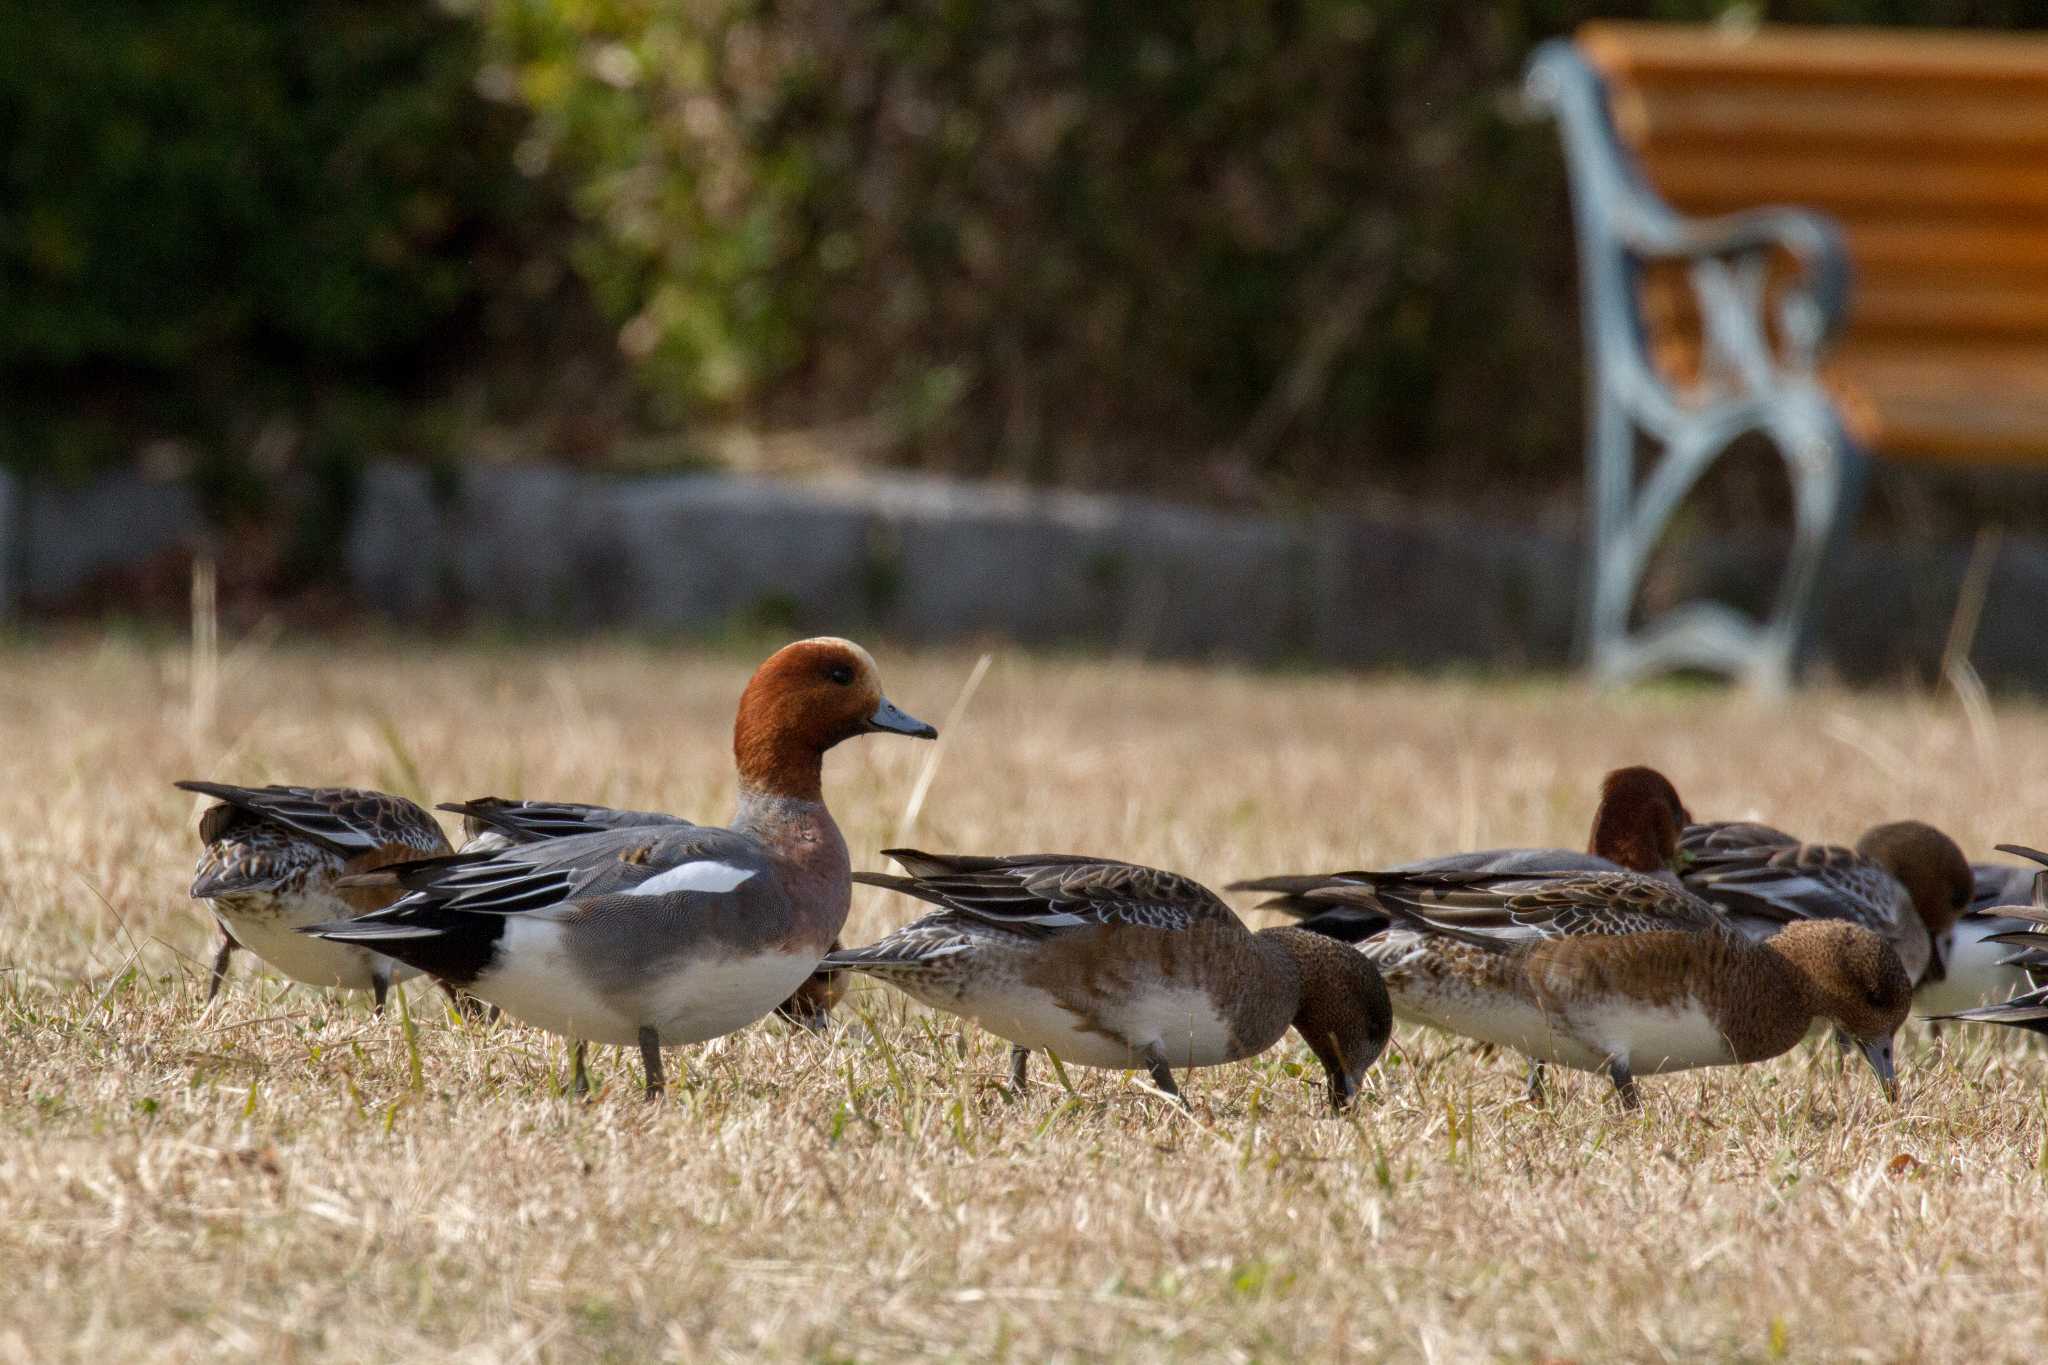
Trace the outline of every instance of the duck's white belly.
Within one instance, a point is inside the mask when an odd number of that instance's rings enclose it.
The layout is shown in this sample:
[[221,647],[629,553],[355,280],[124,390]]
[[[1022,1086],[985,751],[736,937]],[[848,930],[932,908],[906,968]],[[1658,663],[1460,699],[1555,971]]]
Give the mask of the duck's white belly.
[[1241,1055],[1228,1026],[1205,991],[1195,988],[1164,988],[1136,993],[1132,998],[1103,1006],[1093,1019],[1084,1019],[1043,989],[1009,981],[999,989],[973,993],[970,999],[935,994],[927,1003],[968,1015],[989,1031],[1025,1048],[1053,1052],[1064,1062],[1099,1068],[1130,1069],[1146,1065],[1145,1052],[1156,1044],[1170,1068],[1202,1067],[1237,1060]]
[[510,915],[495,964],[470,987],[473,993],[521,1021],[568,1038],[604,1044],[634,1045],[643,1026],[654,1026],[664,1047],[693,1043],[727,1034],[758,1020],[787,998],[817,967],[817,955],[779,952],[678,963],[627,990],[602,991],[588,980],[568,950],[563,925],[543,917]]
[[362,912],[335,897],[315,894],[237,898],[233,903],[218,900],[212,903],[216,916],[239,945],[291,980],[318,987],[371,990],[379,974],[394,982],[415,975],[415,971],[360,946],[324,940],[297,932],[298,927],[354,917]]
[[1575,1007],[1570,1011],[1571,1030],[1588,1050],[1624,1060],[1632,1074],[1649,1075],[1707,1066],[1733,1064],[1737,1059],[1725,1035],[1696,999],[1684,998],[1668,1006],[1626,1001],[1605,1002]]
[[1533,1004],[1513,995],[1441,990],[1422,997],[1396,995],[1396,1015],[1403,1019],[1511,1050],[1535,1060],[1587,1070],[1605,1070],[1608,1058],[1584,1046],[1560,1026],[1562,1021],[1547,1015]]
[[1398,1017],[1513,1050],[1533,1059],[1589,1071],[1606,1071],[1611,1059],[1623,1059],[1633,1073],[1645,1075],[1735,1061],[1727,1040],[1698,1001],[1686,999],[1671,1006],[1650,1006],[1626,1000],[1589,1003],[1550,1013],[1516,992],[1491,989],[1455,976],[1396,971],[1387,981]]
[[722,1036],[763,1018],[801,986],[819,964],[818,953],[769,952],[751,956],[699,961],[664,977],[645,993],[646,1011],[654,1019],[664,1045],[689,1044]]

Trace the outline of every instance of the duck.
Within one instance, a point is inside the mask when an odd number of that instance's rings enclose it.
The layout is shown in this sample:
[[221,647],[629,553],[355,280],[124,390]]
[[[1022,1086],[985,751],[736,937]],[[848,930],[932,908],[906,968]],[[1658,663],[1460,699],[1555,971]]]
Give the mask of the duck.
[[1876,931],[1891,943],[1917,987],[1940,982],[1946,970],[1942,949],[1955,922],[1969,907],[1977,889],[1973,869],[1952,838],[1923,821],[1905,820],[1872,826],[1852,848],[1808,843],[1767,825],[1743,821],[1690,825],[1681,836],[1685,887],[1717,906],[1740,931],[1756,939],[1767,938],[1802,918],[1840,918]]
[[[612,829],[694,825],[690,820],[668,813],[616,808],[580,802],[485,797],[459,802],[438,803],[436,809],[460,816],[465,838],[461,853],[496,852],[513,846]],[[776,1006],[775,1015],[812,1033],[822,1033],[828,1028],[832,1012],[844,995],[846,974],[833,970],[819,970],[806,979],[787,1000]],[[837,951],[842,945],[835,938],[828,951]]]
[[254,787],[202,780],[180,780],[174,787],[213,799],[198,821],[201,851],[189,895],[209,903],[220,933],[205,999],[210,1006],[226,980],[234,952],[246,950],[295,982],[324,988],[371,991],[375,1011],[381,1012],[392,984],[412,972],[389,957],[358,945],[310,938],[295,931],[305,926],[345,919],[384,907],[392,892],[343,884],[348,878],[398,861],[448,853],[451,846],[436,819],[418,804],[401,796],[359,788],[274,785]]
[[[1977,941],[1986,949],[1998,951],[1997,970],[2017,977],[2008,992],[1998,999],[1970,1001],[1967,1006],[1931,1016],[1935,1021],[1988,1022],[2011,1026],[2048,1037],[2048,872],[2048,853],[2017,844],[2000,844],[1998,849],[2032,859],[2042,867],[2011,869],[2031,874],[2027,904],[2006,904],[1973,911],[1957,926],[1987,929]],[[2015,878],[2008,877],[1999,889],[2009,896]]]
[[[1396,865],[1394,871],[1529,874],[1632,871],[1677,883],[1680,833],[1692,820],[1672,781],[1653,766],[1633,765],[1612,769],[1603,778],[1586,848],[1505,848],[1446,854]],[[1265,892],[1271,896],[1256,907],[1316,920],[1312,931],[1357,942],[1389,927],[1389,917],[1377,909],[1314,898],[1311,893],[1328,884],[1331,874],[1285,874],[1228,883],[1225,890]],[[1394,1007],[1400,1015],[1398,992]]]
[[1890,943],[1869,929],[1840,919],[1801,920],[1759,944],[1734,929],[1716,909],[1685,889],[1636,873],[1361,872],[1341,874],[1311,896],[1382,907],[1400,926],[1358,946],[1377,963],[1395,999],[1442,1030],[1517,1050],[1535,1061],[1607,1074],[1625,1110],[1640,1108],[1637,1076],[1766,1060],[1794,1047],[1818,1016],[1832,1019],[1861,1050],[1892,1100],[1898,1096],[1892,1039],[1911,1007],[1911,981]]
[[2029,921],[2010,914],[2008,907],[2041,906],[2034,884],[2041,868],[2001,862],[1971,862],[1974,892],[1970,907],[1935,946],[1945,967],[1941,980],[1923,982],[1915,991],[1915,1013],[1934,1022],[1975,1007],[2003,1001],[2030,986],[2028,974],[2013,963],[2012,949],[1999,936],[2029,930]]
[[1392,1020],[1387,993],[1372,963],[1333,940],[1289,926],[1252,931],[1208,888],[1180,874],[1121,861],[1075,855],[975,856],[896,849],[883,851],[910,875],[858,872],[854,880],[941,907],[872,944],[827,955],[827,965],[877,977],[928,1006],[972,1020],[1011,1044],[1011,1091],[1023,1093],[1031,1051],[1048,1050],[1064,1063],[1107,1069],[1145,1068],[1158,1091],[1185,1106],[1173,1069],[1223,1065],[1262,1053],[1293,1026],[1325,1069],[1331,1112],[1343,1113],[1387,1042]]
[[420,860],[389,869],[406,894],[382,911],[301,930],[317,938],[367,947],[452,982],[521,1021],[572,1040],[572,1092],[588,1094],[587,1043],[639,1046],[648,1101],[666,1091],[661,1050],[729,1034],[767,1015],[811,975],[845,922],[852,887],[849,851],[822,795],[822,771],[826,752],[854,737],[878,732],[931,740],[938,732],[887,699],[872,655],[853,641],[822,636],[785,645],[759,666],[741,695],[733,731],[739,795],[730,825],[629,824],[478,852]]

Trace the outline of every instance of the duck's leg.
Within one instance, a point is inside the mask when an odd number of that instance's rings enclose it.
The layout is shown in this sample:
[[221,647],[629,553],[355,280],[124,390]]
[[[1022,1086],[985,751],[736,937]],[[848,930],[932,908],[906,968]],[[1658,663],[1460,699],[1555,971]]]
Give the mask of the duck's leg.
[[1163,1052],[1155,1046],[1146,1050],[1145,1059],[1152,1083],[1168,1097],[1184,1109],[1190,1108],[1179,1089]]
[[1628,1111],[1640,1110],[1639,1091],[1634,1077],[1626,1061],[1615,1057],[1608,1063],[1608,1072],[1624,1109]]
[[227,975],[231,957],[238,945],[231,935],[222,927],[220,944],[213,960],[210,983],[204,1002],[210,1005],[218,993]]
[[572,1051],[572,1071],[570,1092],[572,1096],[583,1097],[590,1094],[591,1088],[586,1062],[586,1043],[580,1040],[574,1043]]
[[387,997],[392,984],[388,967],[372,967],[373,1014],[380,1017],[384,1011]]
[[1021,1098],[1027,1083],[1030,1054],[1030,1049],[1012,1043],[1010,1050],[1010,1088],[1014,1098]]
[[642,1026],[637,1033],[642,1054],[645,1083],[645,1099],[649,1102],[659,1101],[665,1090],[665,1081],[658,1032],[653,1026]]
[[1531,1105],[1539,1108],[1544,1106],[1546,1102],[1544,1067],[1541,1061],[1531,1060],[1528,1068],[1525,1085],[1526,1098]]
[[436,982],[460,1017],[472,1023],[483,1023],[494,1022],[501,1017],[501,1009],[496,1005],[483,1001],[445,980],[436,978]]

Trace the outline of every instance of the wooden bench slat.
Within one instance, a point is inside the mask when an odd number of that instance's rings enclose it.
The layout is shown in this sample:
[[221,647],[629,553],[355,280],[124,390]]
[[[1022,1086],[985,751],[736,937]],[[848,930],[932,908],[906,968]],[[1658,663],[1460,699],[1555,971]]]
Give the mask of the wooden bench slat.
[[[1821,211],[1841,223],[1855,274],[1845,331],[1823,369],[1848,421],[1869,450],[1893,459],[2048,461],[2048,35],[1770,26],[1744,35],[1695,26],[1601,21],[1582,27],[1575,44],[1605,78],[1614,125],[1658,193],[1679,213],[1699,218],[1788,203]],[[1644,272],[1637,300],[1657,370],[1682,388],[1698,380],[1702,349],[1698,308],[1683,265],[1663,264]],[[1771,266],[1774,280],[1791,270],[1789,258]]]
[[1967,222],[1911,219],[1889,215],[1844,223],[1851,256],[1870,277],[1915,278],[1948,271],[1964,278],[2019,277],[2038,272],[2048,276],[2048,217],[2038,223],[1989,221]]
[[2033,336],[2048,338],[2048,286],[2022,292],[1999,287],[1996,282],[1983,287],[1967,287],[1957,283],[1919,285],[1886,279],[1859,291],[1851,300],[1850,326],[1857,335],[1922,337],[1929,346],[1955,338]]
[[1598,21],[1581,26],[1574,40],[1587,59],[1614,84],[1685,82],[1723,84],[1788,82],[1864,84],[1898,82],[1971,87],[2024,85],[2048,81],[2048,51],[2033,34],[1775,25],[1751,31],[1620,21]]
[[1648,150],[1643,159],[1651,183],[1681,212],[1721,211],[1712,205],[1794,203],[1855,215],[1904,215],[1926,220],[1975,218],[1988,213],[2048,220],[2048,158],[2022,163],[1981,156],[1930,158],[1907,164],[1881,157],[1811,154],[1758,156],[1686,147]]
[[1659,151],[1666,148],[1787,153],[1801,150],[1842,149],[1905,159],[1938,156],[1957,149],[2011,155],[2048,148],[2048,81],[2027,91],[1972,91],[1936,97],[1921,89],[1859,86],[1800,86],[1769,92],[1714,86],[1622,90],[1612,104],[1616,125],[1627,142]]

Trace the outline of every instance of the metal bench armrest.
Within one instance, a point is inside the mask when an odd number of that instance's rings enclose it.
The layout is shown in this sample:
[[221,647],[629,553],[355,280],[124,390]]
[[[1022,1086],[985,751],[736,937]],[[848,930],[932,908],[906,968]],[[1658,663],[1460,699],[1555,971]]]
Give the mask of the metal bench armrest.
[[1849,259],[1839,228],[1826,216],[1802,209],[1770,207],[1709,219],[1687,220],[1672,210],[1646,181],[1616,133],[1600,76],[1569,41],[1553,40],[1540,46],[1531,60],[1524,86],[1527,102],[1556,116],[1566,147],[1588,305],[1601,315],[1596,342],[1615,360],[1624,349],[1642,350],[1643,340],[1630,322],[1628,344],[1615,329],[1624,313],[1633,318],[1636,267],[1661,260],[1692,263],[1696,288],[1704,295],[1710,282],[1727,285],[1730,268],[1745,274],[1744,289],[1716,289],[1725,301],[1740,292],[1756,300],[1746,319],[1732,305],[1714,309],[1736,350],[1755,357],[1770,351],[1763,338],[1763,262],[1776,248],[1788,251],[1801,266],[1799,278],[1779,293],[1779,339],[1785,368],[1810,374],[1819,355],[1845,323],[1850,279]]
[[1808,368],[1846,322],[1851,268],[1842,232],[1833,220],[1817,212],[1789,207],[1767,207],[1706,219],[1683,219],[1661,203],[1634,197],[1616,205],[1615,234],[1619,244],[1642,261],[1692,261],[1767,256],[1780,248],[1800,263],[1801,277],[1782,292],[1779,323],[1784,342]]

